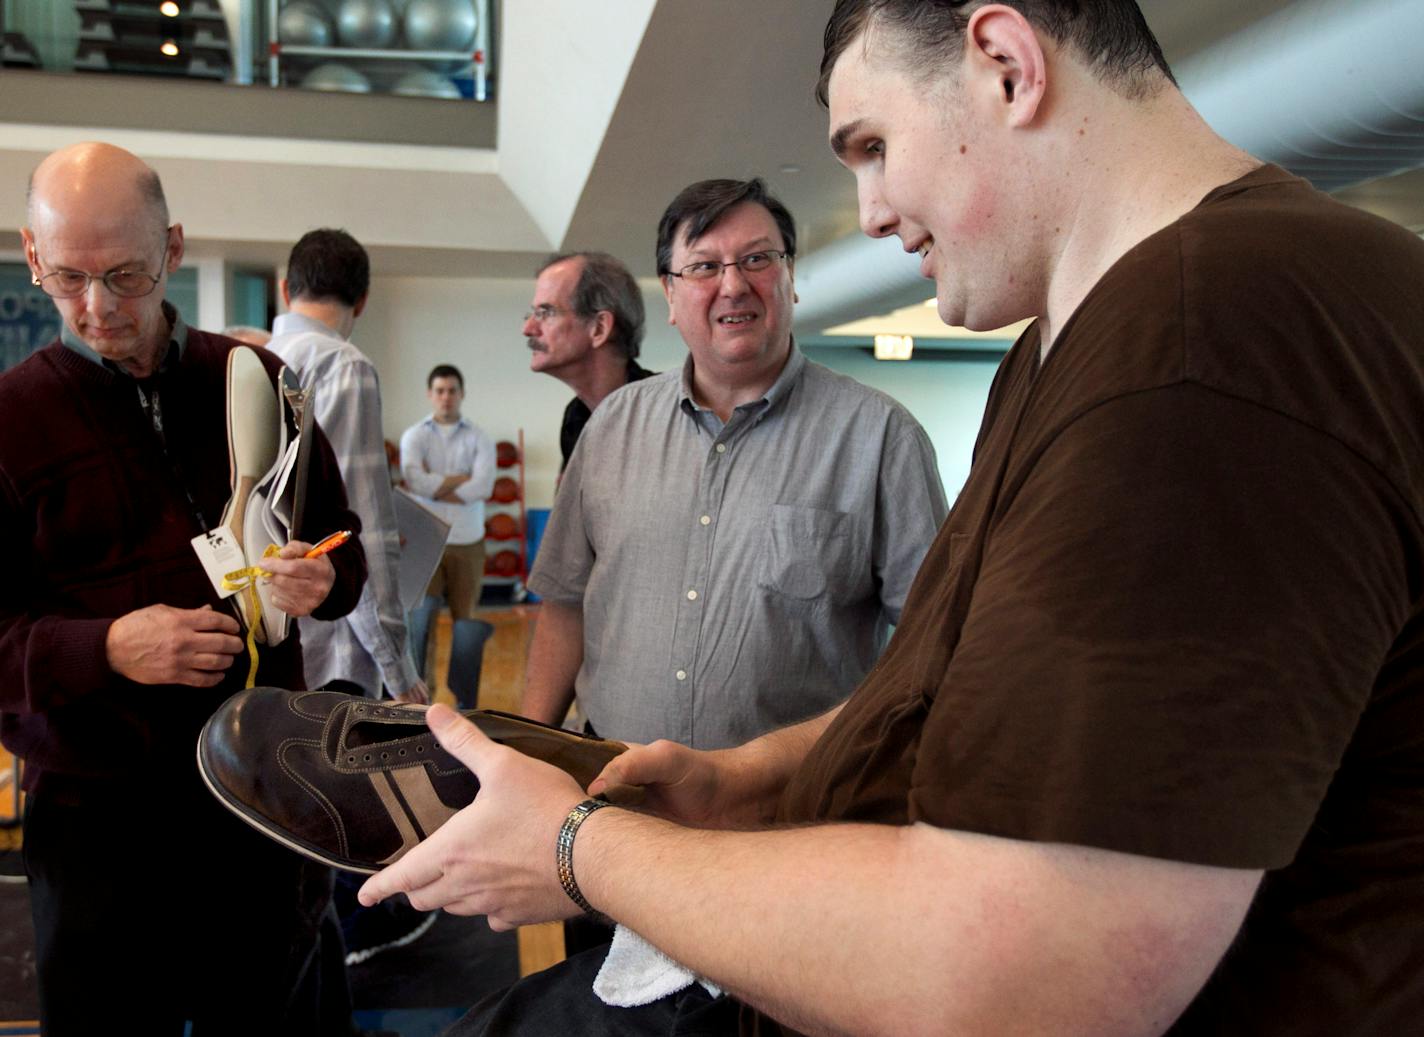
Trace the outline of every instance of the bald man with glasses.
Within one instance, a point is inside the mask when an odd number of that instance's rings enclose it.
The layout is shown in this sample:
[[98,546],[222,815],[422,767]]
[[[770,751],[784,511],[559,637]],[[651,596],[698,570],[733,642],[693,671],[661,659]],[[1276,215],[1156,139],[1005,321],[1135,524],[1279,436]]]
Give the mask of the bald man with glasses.
[[[194,767],[197,734],[207,717],[244,682],[248,668],[239,622],[214,588],[189,541],[219,526],[231,490],[225,390],[228,356],[239,343],[189,327],[163,296],[185,250],[182,227],[171,223],[157,174],[129,152],[103,144],[80,144],[48,156],[33,172],[22,239],[33,281],[53,299],[62,321],[61,337],[0,376],[0,538],[11,547],[11,565],[0,585],[0,737],[25,763],[24,859],[33,913],[41,1024],[50,1037],[111,1032],[120,1016],[147,1033],[178,1036],[190,1021],[198,1032],[317,1033],[316,1009],[301,1002],[301,974],[308,962],[328,874],[231,819],[205,792]],[[290,615],[335,619],[354,607],[367,571],[359,541],[315,559],[302,558],[312,541],[339,529],[357,530],[331,450],[318,430],[312,448],[305,520],[277,557],[264,560],[275,604]],[[257,684],[302,688],[301,640],[295,632],[279,645],[260,645]],[[261,349],[257,353],[274,381],[280,362]]]

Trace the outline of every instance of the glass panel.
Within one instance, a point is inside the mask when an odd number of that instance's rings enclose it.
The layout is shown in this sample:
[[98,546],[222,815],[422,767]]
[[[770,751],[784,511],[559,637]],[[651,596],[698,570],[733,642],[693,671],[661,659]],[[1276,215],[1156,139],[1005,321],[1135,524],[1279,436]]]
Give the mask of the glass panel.
[[54,305],[39,287],[30,284],[31,273],[24,262],[0,263],[0,371],[14,366],[35,350],[53,340],[59,334],[60,320]]
[[[164,297],[175,307],[186,323],[192,325],[196,322],[198,314],[198,281],[196,269],[181,268],[169,277]],[[220,328],[206,330],[220,331]]]
[[272,275],[238,270],[233,272],[231,284],[231,323],[266,329],[271,327],[275,312],[275,288]]
[[76,47],[79,38],[80,18],[73,5],[49,0],[4,0],[3,11],[5,32],[3,56],[4,66],[39,68],[49,71],[66,72],[73,70]]
[[379,93],[451,99],[489,100],[490,8],[489,0],[3,0],[4,37],[0,60],[4,65],[62,72],[79,71],[171,76],[354,93]]

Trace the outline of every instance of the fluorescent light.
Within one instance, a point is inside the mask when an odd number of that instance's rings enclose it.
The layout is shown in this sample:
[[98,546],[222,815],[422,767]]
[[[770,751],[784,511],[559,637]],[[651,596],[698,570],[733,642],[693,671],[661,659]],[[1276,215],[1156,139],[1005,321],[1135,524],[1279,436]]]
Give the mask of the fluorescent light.
[[877,360],[907,360],[912,357],[914,341],[913,336],[907,335],[876,334],[874,338],[874,355]]
[[1029,321],[1001,329],[979,332],[945,325],[940,319],[934,299],[926,302],[916,302],[887,314],[868,315],[822,330],[821,334],[828,337],[843,336],[859,339],[863,343],[877,334],[912,335],[916,340],[971,339],[1016,340]]

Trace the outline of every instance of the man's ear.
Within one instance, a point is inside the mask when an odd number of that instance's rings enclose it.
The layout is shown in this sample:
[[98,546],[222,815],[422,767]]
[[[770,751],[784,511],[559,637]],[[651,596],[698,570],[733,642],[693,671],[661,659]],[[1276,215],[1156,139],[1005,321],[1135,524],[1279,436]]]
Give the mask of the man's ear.
[[25,260],[31,272],[34,282],[38,283],[40,273],[33,234],[28,227],[21,227],[22,244]]
[[185,240],[182,224],[176,223],[169,229],[169,248],[167,254],[167,272],[171,274],[177,271],[181,265],[185,252]]
[[608,341],[613,329],[614,324],[612,312],[605,310],[596,311],[593,321],[593,327],[591,333],[591,346],[596,349],[601,347]]
[[1036,32],[1026,18],[1015,9],[999,4],[978,8],[971,17],[965,31],[963,71],[972,82],[993,87],[1002,119],[1009,127],[1023,127],[1032,124],[1046,94],[1047,64],[1044,50]]
[[[353,318],[360,317],[370,296],[368,294],[362,296],[356,303],[353,308]],[[285,292],[285,279],[283,282]]]
[[279,289],[283,305],[285,309],[290,310],[291,306],[290,297],[290,292],[286,278],[279,279]]
[[676,325],[676,321],[672,298],[673,292],[673,283],[674,279],[669,275],[665,275],[661,277],[661,281],[669,311],[668,316],[668,323],[671,327]]

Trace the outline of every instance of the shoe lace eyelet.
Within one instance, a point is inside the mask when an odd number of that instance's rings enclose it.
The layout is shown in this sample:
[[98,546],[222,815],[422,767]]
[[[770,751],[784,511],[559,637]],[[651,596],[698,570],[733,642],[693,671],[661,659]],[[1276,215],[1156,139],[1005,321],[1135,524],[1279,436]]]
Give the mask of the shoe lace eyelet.
[[365,754],[363,758],[364,762],[371,762],[372,758],[371,754]]
[[407,754],[407,750],[403,748],[398,750],[398,755],[403,757]]
[[424,746],[419,746],[419,744],[416,748],[416,753],[424,753]]

